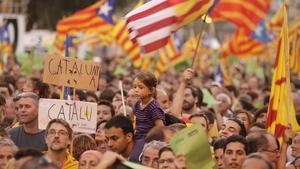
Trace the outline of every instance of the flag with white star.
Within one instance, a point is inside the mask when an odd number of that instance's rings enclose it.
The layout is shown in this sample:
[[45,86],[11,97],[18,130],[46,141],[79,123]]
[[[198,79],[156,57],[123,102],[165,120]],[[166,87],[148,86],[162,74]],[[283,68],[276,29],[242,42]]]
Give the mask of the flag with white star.
[[98,15],[103,18],[108,22],[112,24],[114,24],[113,21],[112,17],[115,1],[116,0],[109,0],[101,6],[100,7],[98,11]]
[[[66,34],[69,34],[71,36],[78,34],[93,34],[105,36],[109,36],[111,31],[114,27],[114,23],[112,18],[115,0],[100,0],[100,1],[86,8],[76,12],[76,13],[66,18],[60,20],[56,26],[57,36],[56,40],[55,45],[61,52],[65,48],[64,44],[66,39]],[[98,36],[95,38],[99,38]]]

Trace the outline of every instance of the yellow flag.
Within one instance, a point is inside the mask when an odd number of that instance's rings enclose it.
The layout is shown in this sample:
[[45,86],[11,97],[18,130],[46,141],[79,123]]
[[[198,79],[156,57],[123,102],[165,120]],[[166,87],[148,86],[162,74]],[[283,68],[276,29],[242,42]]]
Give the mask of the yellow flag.
[[287,13],[285,5],[283,11],[284,20],[282,25],[277,54],[274,68],[274,72],[272,82],[272,87],[270,97],[269,107],[268,112],[266,126],[268,131],[281,140],[285,129],[290,122],[294,131],[299,131],[300,127],[296,121],[296,117],[292,94],[291,93],[290,78],[288,62],[289,54],[288,26],[287,19]]

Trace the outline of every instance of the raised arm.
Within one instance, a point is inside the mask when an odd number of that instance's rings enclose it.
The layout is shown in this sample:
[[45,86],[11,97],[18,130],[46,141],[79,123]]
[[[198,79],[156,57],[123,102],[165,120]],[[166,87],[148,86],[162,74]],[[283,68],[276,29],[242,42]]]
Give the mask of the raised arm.
[[280,154],[279,159],[277,163],[277,169],[286,169],[286,164],[287,158],[286,156],[289,143],[291,141],[292,137],[292,128],[290,124],[289,124],[285,130],[284,133],[284,135],[281,147],[280,148]]
[[179,118],[181,117],[182,106],[184,101],[184,92],[187,85],[191,80],[194,74],[194,72],[190,67],[183,72],[183,79],[182,79],[178,88],[175,94],[175,96],[172,103],[171,112],[174,115]]

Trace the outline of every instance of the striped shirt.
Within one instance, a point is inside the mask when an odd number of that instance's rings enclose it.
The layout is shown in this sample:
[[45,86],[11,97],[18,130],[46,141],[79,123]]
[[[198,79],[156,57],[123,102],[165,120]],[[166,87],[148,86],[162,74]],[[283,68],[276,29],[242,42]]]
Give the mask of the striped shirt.
[[158,119],[163,120],[161,121],[165,122],[165,119],[164,112],[157,101],[158,100],[153,99],[144,109],[141,109],[140,105],[141,101],[140,100],[135,103],[134,108],[134,109],[136,113],[136,122],[135,135],[135,139],[139,139],[144,138],[151,128],[152,129],[155,125],[155,121]]

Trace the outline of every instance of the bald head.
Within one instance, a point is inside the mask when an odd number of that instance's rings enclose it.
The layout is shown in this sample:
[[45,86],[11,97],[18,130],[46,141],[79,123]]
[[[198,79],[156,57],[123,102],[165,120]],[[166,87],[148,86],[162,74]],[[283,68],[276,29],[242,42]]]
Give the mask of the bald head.
[[166,92],[167,91],[165,91],[162,89],[157,89],[157,100],[159,103],[161,107],[164,111],[168,112],[170,107],[170,101],[168,96]]

